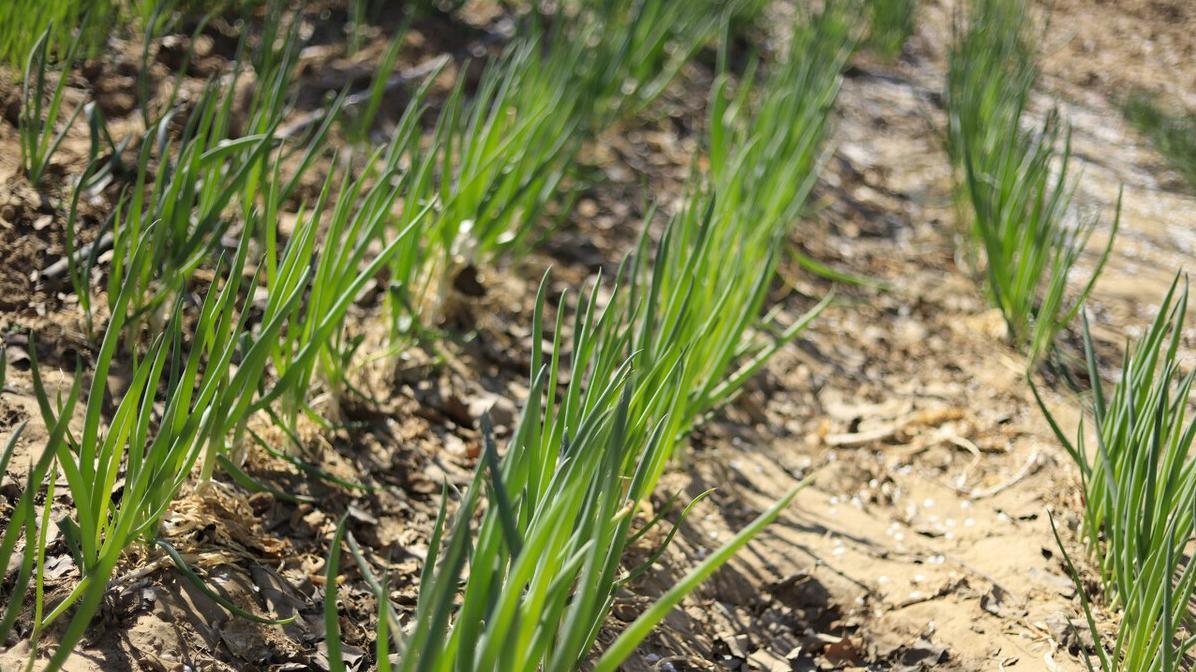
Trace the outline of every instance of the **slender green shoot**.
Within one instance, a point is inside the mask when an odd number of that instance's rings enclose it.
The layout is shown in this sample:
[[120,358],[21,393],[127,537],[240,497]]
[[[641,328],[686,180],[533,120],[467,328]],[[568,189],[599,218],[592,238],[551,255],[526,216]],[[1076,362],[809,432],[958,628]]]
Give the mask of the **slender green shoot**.
[[868,5],[870,23],[866,46],[882,57],[891,61],[896,60],[901,54],[905,43],[916,29],[917,0],[869,0]]
[[1188,294],[1186,280],[1180,289],[1178,276],[1160,305],[1158,315],[1145,335],[1126,349],[1120,377],[1111,394],[1105,392],[1085,319],[1084,334],[1093,395],[1091,411],[1097,438],[1095,449],[1087,446],[1082,422],[1074,441],[1068,439],[1039,397],[1039,402],[1054,432],[1079,468],[1085,496],[1082,531],[1089,553],[1099,567],[1106,603],[1122,613],[1116,640],[1099,656],[1104,672],[1148,670],[1166,672],[1183,669],[1184,661],[1196,640],[1189,605],[1196,589],[1196,567],[1186,556],[1193,537],[1196,508],[1196,465],[1192,451],[1196,422],[1186,418],[1196,372],[1181,373],[1179,347],[1186,316]]
[[53,31],[51,26],[45,30],[29,52],[24,71],[19,126],[19,132],[22,168],[32,184],[36,187],[40,185],[53,156],[83,108],[79,106],[63,121],[64,94],[79,42],[71,39],[61,62],[62,66],[52,87],[47,76],[51,70],[52,39]]
[[968,214],[993,303],[1001,310],[1012,343],[1027,354],[1032,368],[1054,352],[1056,335],[1074,319],[1109,257],[1120,222],[1120,201],[1105,244],[1087,281],[1075,297],[1068,298],[1067,284],[1099,223],[1098,218],[1069,222],[1068,211],[1075,183],[1067,176],[1071,154],[1070,131],[1053,110],[1036,129],[1026,130],[1026,109],[1038,69],[1027,25],[1028,9],[1024,0],[979,0],[973,4],[967,21],[957,21],[955,42],[950,55],[947,90],[948,124],[948,150],[957,172],[961,197],[970,206]]
[[602,655],[593,669],[597,672],[614,672],[623,661],[627,659],[652,630],[675,606],[741,549],[755,536],[776,519],[788,506],[801,489],[811,481],[812,477],[807,477],[791,489],[780,499],[747,526],[688,573],[664,595],[655,602],[627,627]]
[[[771,326],[760,317],[775,270],[774,249],[795,219],[813,180],[827,113],[838,89],[840,69],[852,47],[842,16],[826,12],[809,25],[801,24],[788,57],[769,80],[765,99],[753,110],[745,92],[731,98],[725,83],[716,90],[711,145],[714,191],[696,185],[682,210],[672,219],[654,256],[645,235],[633,260],[622,266],[605,307],[598,308],[598,283],[575,306],[571,342],[561,342],[565,312],[559,311],[550,355],[533,341],[529,400],[501,459],[484,415],[482,419],[482,458],[451,525],[438,521],[424,570],[414,628],[405,640],[399,667],[402,671],[519,669],[572,670],[586,663],[612,604],[615,590],[641,569],[623,570],[621,562],[627,547],[642,536],[634,527],[637,511],[652,493],[674,449],[699,419],[730,399],[776,350],[796,337],[826,302],[764,339]],[[652,614],[657,619],[781,510],[791,495],[699,569]],[[655,620],[639,623],[600,664],[617,666]],[[531,333],[544,333],[545,281],[537,297]],[[571,373],[563,390],[557,384],[566,361]]]
[[1162,108],[1154,97],[1143,91],[1134,91],[1122,103],[1122,111],[1127,121],[1150,139],[1156,149],[1186,181],[1196,190],[1196,114],[1191,112],[1181,113],[1172,113]]

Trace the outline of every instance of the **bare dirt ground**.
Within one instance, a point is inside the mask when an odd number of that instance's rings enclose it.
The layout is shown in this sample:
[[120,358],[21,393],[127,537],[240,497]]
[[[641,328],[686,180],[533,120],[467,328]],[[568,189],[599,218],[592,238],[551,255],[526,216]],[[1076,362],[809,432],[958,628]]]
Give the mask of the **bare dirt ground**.
[[[858,57],[844,80],[827,166],[792,243],[826,264],[883,281],[885,289],[838,287],[838,300],[799,342],[782,352],[733,404],[702,427],[662,485],[661,495],[718,489],[698,507],[659,566],[619,596],[604,642],[690,567],[803,476],[817,474],[783,517],[669,617],[626,666],[630,670],[1081,670],[1078,641],[1069,624],[1079,609],[1049,529],[1048,508],[1066,530],[1076,523],[1077,478],[1041,418],[1025,383],[1023,359],[1001,343],[1002,323],[965,267],[942,139],[941,88],[953,3],[923,2],[918,31],[897,65]],[[529,303],[538,275],[551,263],[555,290],[575,289],[593,272],[617,262],[638,230],[645,192],[666,206],[679,195],[700,135],[711,68],[699,58],[650,114],[615,128],[584,156],[597,177],[566,226],[529,259],[513,267],[481,270],[482,296],[461,296],[445,330],[454,335],[432,352],[412,347],[397,364],[365,367],[360,380],[380,402],[345,406],[343,427],[305,432],[303,454],[327,470],[377,488],[366,496],[308,479],[263,452],[253,452],[248,471],[281,489],[318,497],[320,506],[289,504],[222,484],[204,496],[186,492],[168,517],[166,533],[219,591],[257,610],[300,616],[291,626],[267,628],[231,618],[151,553],[134,550],[70,670],[324,670],[320,575],[332,526],[344,511],[376,569],[390,572],[400,613],[409,614],[442,479],[466,480],[479,450],[473,417],[488,406],[508,431],[525,393]],[[1115,97],[1139,83],[1183,104],[1196,100],[1194,11],[1179,0],[1057,0],[1044,41],[1044,92],[1060,97],[1083,169],[1076,206],[1110,217],[1120,183],[1126,185],[1121,238],[1092,303],[1102,345],[1114,351],[1143,321],[1192,250],[1196,197],[1120,118]],[[13,374],[0,403],[0,440],[23,417],[33,420],[0,491],[0,508],[15,497],[17,469],[40,446],[23,333],[37,331],[42,362],[67,370],[90,351],[68,289],[28,279],[62,255],[60,193],[37,194],[17,174],[15,132],[8,104],[0,128],[0,324]],[[356,669],[367,669],[374,606],[358,575],[347,565],[341,622]],[[795,316],[832,288],[788,263],[773,297]],[[453,27],[418,26],[422,47],[408,61],[451,49]],[[60,541],[51,545],[50,587],[60,594],[77,575]],[[304,65],[308,84],[352,68],[352,63],[316,57]],[[20,669],[29,645],[19,640],[0,655],[0,670]],[[1079,408],[1065,389],[1047,393],[1071,427]],[[369,332],[370,309],[363,306],[353,328]],[[120,110],[120,87],[105,96]]]

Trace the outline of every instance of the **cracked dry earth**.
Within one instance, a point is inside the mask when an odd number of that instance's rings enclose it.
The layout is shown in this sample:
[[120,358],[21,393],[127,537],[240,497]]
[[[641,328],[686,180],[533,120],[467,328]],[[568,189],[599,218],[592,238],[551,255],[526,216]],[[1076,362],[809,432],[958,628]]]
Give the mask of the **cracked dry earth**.
[[[918,30],[897,65],[858,57],[844,79],[828,160],[793,243],[827,265],[880,280],[885,288],[837,287],[837,301],[727,408],[704,424],[660,487],[661,499],[675,491],[689,498],[716,487],[694,510],[659,565],[619,594],[604,643],[693,565],[803,477],[813,479],[787,512],[666,619],[625,666],[629,670],[1082,670],[1075,589],[1062,569],[1046,512],[1052,511],[1072,544],[1079,482],[1046,426],[1024,381],[1024,359],[1001,343],[1003,324],[968,271],[942,140],[941,93],[953,2],[923,1]],[[356,428],[326,433],[310,427],[303,439],[326,471],[379,488],[366,498],[308,481],[263,454],[251,455],[249,472],[278,487],[319,497],[320,506],[284,504],[221,485],[205,497],[186,492],[172,512],[168,533],[212,582],[233,599],[300,619],[273,630],[230,618],[158,559],[138,552],[68,670],[183,670],[276,670],[326,670],[318,579],[331,526],[345,510],[371,561],[394,577],[396,608],[408,616],[442,478],[464,483],[478,454],[472,417],[488,406],[506,432],[525,394],[528,299],[544,266],[554,266],[554,289],[575,288],[600,267],[610,269],[635,238],[644,191],[664,203],[680,194],[698,138],[711,69],[698,64],[666,95],[667,119],[632,122],[589,150],[607,177],[582,199],[570,223],[524,265],[481,274],[486,296],[464,300],[463,317],[482,336],[446,345],[439,364],[417,350],[406,355],[397,372],[367,370],[363,382],[381,403],[341,409]],[[1196,10],[1166,0],[1060,0],[1046,34],[1042,110],[1057,96],[1073,127],[1077,162],[1083,167],[1076,208],[1110,217],[1119,185],[1125,184],[1122,235],[1091,304],[1101,351],[1115,354],[1189,255],[1196,198],[1119,116],[1115,97],[1126,83],[1149,80],[1150,64],[1177,69],[1178,76],[1151,81],[1171,99],[1191,101],[1196,85],[1191,58]],[[34,328],[55,352],[39,353],[69,370],[74,349],[85,350],[58,303],[39,313],[2,290],[5,327]],[[357,576],[344,585],[342,619],[351,667],[362,669],[374,607]],[[832,287],[787,263],[773,296],[793,318]],[[0,406],[2,435],[20,418],[37,416],[26,375],[18,369]],[[1068,428],[1080,417],[1075,399],[1060,385],[1046,397]],[[0,670],[21,669],[27,642],[0,653]],[[13,464],[38,450],[39,428],[31,425]],[[51,582],[73,577],[69,561],[50,566]],[[1115,25],[1134,39],[1109,39],[1103,25]],[[8,358],[20,360],[20,344],[8,342]],[[0,144],[16,143],[6,126]]]

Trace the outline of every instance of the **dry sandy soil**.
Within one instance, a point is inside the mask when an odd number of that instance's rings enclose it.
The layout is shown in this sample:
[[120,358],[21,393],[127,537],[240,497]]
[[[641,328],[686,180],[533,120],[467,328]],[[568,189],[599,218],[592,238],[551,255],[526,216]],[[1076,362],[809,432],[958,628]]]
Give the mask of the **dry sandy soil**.
[[[837,287],[839,299],[799,342],[783,351],[732,405],[701,427],[662,485],[661,495],[718,489],[699,505],[658,567],[619,595],[604,642],[698,560],[801,478],[814,471],[814,481],[779,520],[668,618],[627,664],[628,670],[1081,670],[1078,650],[1092,644],[1071,629],[1079,607],[1050,532],[1048,510],[1068,531],[1077,523],[1078,488],[1073,466],[1051,436],[1025,384],[1023,359],[1001,342],[1003,324],[965,264],[942,136],[941,92],[953,4],[923,1],[917,33],[896,65],[859,56],[846,75],[823,177],[792,243],[830,266],[882,280],[886,288]],[[523,399],[531,290],[544,267],[554,265],[554,289],[573,288],[623,255],[639,227],[644,191],[666,205],[679,194],[700,133],[711,68],[699,58],[647,117],[624,122],[585,153],[597,178],[560,234],[519,265],[480,271],[481,296],[462,296],[445,329],[453,334],[435,355],[413,347],[397,364],[363,368],[360,380],[380,401],[343,407],[345,427],[305,433],[305,455],[333,473],[377,487],[365,496],[306,479],[264,453],[250,455],[249,472],[277,487],[318,497],[320,506],[290,504],[221,484],[203,496],[185,492],[168,517],[166,532],[215,586],[242,604],[300,618],[284,628],[266,628],[231,618],[148,551],[133,551],[70,670],[325,670],[319,580],[333,523],[345,510],[374,567],[393,576],[395,605],[409,615],[442,478],[465,480],[478,454],[473,418],[487,406],[507,429]],[[1182,0],[1056,0],[1044,39],[1043,109],[1058,103],[1074,126],[1076,156],[1083,168],[1076,208],[1110,219],[1119,184],[1126,188],[1121,237],[1092,303],[1102,349],[1114,354],[1143,321],[1193,248],[1196,197],[1117,113],[1116,95],[1141,84],[1177,104],[1196,106],[1196,11]],[[91,352],[68,289],[28,277],[62,256],[61,184],[39,195],[17,174],[12,85],[4,81],[0,143],[0,324],[13,374],[0,403],[0,440],[22,418],[36,419],[23,332],[35,330],[46,367],[68,369]],[[359,577],[347,567],[341,622],[357,668],[367,668],[374,604]],[[132,56],[117,56],[72,90],[101,97],[116,127],[129,112]],[[787,264],[773,298],[794,316],[826,293],[832,286]],[[353,61],[319,55],[303,64],[306,87],[348,76],[380,53],[381,39]],[[460,25],[417,25],[421,39],[405,63],[458,48]],[[50,587],[59,595],[77,575],[59,542],[51,544]],[[1071,427],[1080,410],[1062,385],[1047,397]],[[29,644],[16,640],[0,657],[0,670],[19,669]],[[39,450],[44,431],[30,426],[13,465]],[[0,487],[0,512],[16,495],[16,465]],[[86,145],[70,145],[58,163],[75,167]],[[367,307],[353,327],[371,334]]]

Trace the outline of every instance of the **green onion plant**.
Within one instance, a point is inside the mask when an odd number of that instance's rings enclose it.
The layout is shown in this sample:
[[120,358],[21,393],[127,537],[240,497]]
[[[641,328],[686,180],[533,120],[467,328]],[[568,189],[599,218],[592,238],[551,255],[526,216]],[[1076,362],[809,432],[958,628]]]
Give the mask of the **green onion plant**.
[[[636,514],[653,491],[674,449],[702,415],[729,399],[778,347],[793,339],[825,304],[760,342],[752,334],[769,333],[769,320],[761,314],[775,270],[774,251],[809,190],[828,111],[850,46],[845,23],[830,13],[802,26],[787,59],[768,80],[769,93],[754,112],[743,93],[733,105],[723,87],[715,94],[724,110],[713,146],[734,157],[710,181],[726,188],[727,199],[698,188],[680,214],[671,220],[657,254],[648,256],[645,236],[635,259],[623,265],[604,308],[599,308],[599,282],[575,307],[570,342],[561,341],[566,310],[558,311],[551,351],[533,341],[529,399],[501,458],[485,417],[481,421],[483,448],[478,468],[451,521],[442,506],[421,579],[415,623],[399,651],[399,670],[578,669],[592,659],[595,640],[612,606],[616,589],[647,569],[663,549],[656,549],[644,567],[623,568],[624,551],[662,518],[635,526]],[[597,662],[597,669],[614,670],[670,608],[781,511],[795,490],[703,564],[631,626]],[[538,293],[531,333],[543,333],[546,281]],[[748,203],[748,181],[772,170],[758,203]],[[720,246],[738,238],[737,253],[717,255]],[[570,372],[563,388],[557,386],[567,365]]]
[[51,159],[84,107],[79,105],[63,122],[64,94],[79,42],[75,40],[69,40],[56,80],[51,89],[48,79],[52,54],[51,43],[53,33],[52,27],[45,30],[29,52],[24,71],[19,122],[19,133],[22,169],[35,187],[39,186]]
[[[1186,281],[1180,289],[1178,277],[1165,297],[1147,333],[1126,349],[1119,378],[1111,394],[1106,395],[1085,320],[1084,331],[1090,380],[1093,384],[1091,411],[1097,446],[1087,446],[1082,422],[1074,441],[1068,439],[1039,397],[1039,402],[1054,432],[1078,466],[1085,498],[1081,531],[1089,553],[1099,569],[1105,603],[1121,613],[1116,639],[1108,648],[1097,646],[1100,668],[1106,672],[1134,670],[1168,672],[1184,669],[1196,638],[1191,603],[1196,585],[1196,567],[1188,559],[1196,512],[1196,470],[1192,448],[1196,425],[1187,415],[1195,372],[1181,372],[1179,348],[1186,315],[1188,295]],[[1101,643],[1081,582],[1079,587],[1095,641]],[[1077,581],[1077,573],[1069,557],[1065,560]]]
[[[0,5],[0,61],[15,67],[32,52],[40,50],[38,43],[47,43],[49,51],[43,51],[43,57],[74,51],[82,45],[82,55],[89,55],[92,48],[107,35],[101,28],[110,25],[109,21],[115,13],[114,0],[53,0],[11,0]],[[84,30],[75,33],[78,26],[84,26]]]
[[[0,616],[0,637],[7,638],[25,606],[28,596],[30,580],[34,578],[34,607],[35,621],[30,637],[31,642],[35,647],[42,629],[41,620],[44,610],[44,566],[46,537],[51,506],[57,474],[55,452],[48,450],[29,468],[25,486],[7,519],[0,542],[0,559],[9,569],[16,563],[17,571],[5,599],[6,605]],[[0,472],[7,467],[27,422],[23,421],[13,429],[0,456]],[[50,446],[61,441],[67,430],[68,418],[60,416],[54,424],[47,427]],[[65,403],[69,406],[75,403],[79,389],[77,380],[72,387]],[[35,501],[45,488],[39,521]],[[14,558],[18,544],[22,544],[19,559]],[[0,361],[0,375],[6,365]]]
[[[128,386],[107,423],[103,417],[106,389],[123,327],[125,308],[136,288],[131,280],[122,288],[96,359],[85,398],[81,433],[66,429],[80,397],[81,371],[66,402],[55,408],[47,394],[36,358],[32,366],[34,386],[45,425],[54,429],[29,484],[34,486],[53,462],[60,466],[75,512],[58,523],[82,576],[70,593],[34,625],[39,631],[62,617],[68,619],[46,669],[59,670],[82,636],[98,608],[126,548],[136,542],[151,543],[159,538],[162,518],[207,444],[221,445],[238,414],[258,392],[268,349],[290,315],[286,314],[248,333],[245,327],[249,311],[237,309],[248,246],[246,238],[229,264],[228,280],[220,288],[212,287],[199,308],[193,339],[185,344],[182,333],[183,309],[177,302],[162,332],[134,359]],[[155,409],[158,389],[166,389],[166,400],[160,415]],[[114,501],[110,495],[118,477],[123,478],[122,497]],[[297,291],[285,301],[294,309],[301,294]],[[234,372],[229,368],[235,357],[240,361]],[[148,246],[143,243],[136,254],[145,254]]]
[[1155,97],[1143,91],[1133,91],[1122,103],[1122,113],[1130,124],[1149,137],[1155,148],[1166,158],[1173,168],[1184,177],[1192,188],[1196,189],[1196,113],[1173,113],[1161,107]]
[[1119,225],[1120,203],[1103,251],[1079,294],[1068,300],[1067,283],[1099,222],[1097,218],[1069,221],[1068,211],[1075,183],[1069,179],[1070,132],[1054,111],[1036,128],[1027,129],[1027,107],[1038,68],[1026,19],[1029,10],[1024,0],[979,0],[973,4],[965,25],[959,25],[949,59],[947,93],[949,154],[956,169],[962,200],[967,202],[974,239],[981,252],[991,300],[1002,311],[1012,343],[1027,353],[1032,367],[1054,352],[1056,334],[1073,320],[1108,259]]
[[[290,231],[281,230],[283,204],[297,194],[301,177],[324,157],[345,96],[307,139],[282,137],[299,48],[299,26],[270,14],[255,45],[244,38],[231,76],[212,80],[188,111],[170,106],[149,121],[129,183],[111,217],[113,251],[107,274],[108,321],[88,377],[79,373],[67,398],[53,403],[34,361],[34,385],[49,439],[0,541],[0,559],[21,565],[0,630],[10,630],[33,585],[35,633],[59,624],[62,633],[47,669],[60,669],[96,613],[128,547],[139,542],[162,552],[207,593],[162,529],[171,504],[198,464],[201,489],[221,465],[240,483],[252,482],[240,469],[256,420],[267,416],[292,431],[297,415],[311,410],[314,379],[336,396],[349,387],[346,372],[358,342],[345,332],[344,317],[371,281],[384,282],[396,324],[427,318],[425,302],[462,256],[469,263],[527,249],[543,216],[569,204],[576,190],[575,158],[581,143],[654,99],[692,55],[732,22],[759,14],[759,0],[685,7],[625,0],[562,8],[559,21],[516,42],[488,66],[477,89],[468,96],[464,76],[447,97],[429,135],[422,132],[431,76],[414,96],[387,144],[365,155],[337,154],[314,203],[303,203]],[[791,44],[752,98],[755,67],[737,90],[723,73],[712,97],[708,174],[696,173],[685,203],[671,216],[656,247],[647,232],[604,295],[600,279],[575,305],[571,332],[564,329],[568,302],[561,301],[551,353],[534,340],[528,400],[502,456],[484,417],[482,461],[450,520],[446,496],[421,580],[415,623],[403,636],[384,590],[375,588],[380,616],[378,666],[388,665],[393,640],[401,670],[577,669],[589,660],[618,588],[652,566],[623,567],[625,551],[664,518],[637,522],[670,457],[700,419],[730,400],[775,351],[794,339],[827,302],[788,322],[768,306],[781,244],[794,227],[816,176],[829,113],[853,39],[844,13],[829,10],[798,26]],[[59,525],[81,577],[63,601],[41,604],[46,514],[38,528],[37,492],[55,490],[59,472],[74,509]],[[612,670],[671,607],[772,519],[793,496],[792,491],[662,598],[595,663]],[[328,635],[336,635],[336,578],[341,547],[356,548],[342,521],[332,543],[325,598]],[[235,114],[232,92],[247,64],[258,81],[244,117]],[[131,375],[120,398],[106,400],[108,377],[120,355],[129,359]],[[532,333],[544,333],[546,283],[538,293]],[[90,264],[70,269],[77,289],[89,290]],[[381,76],[375,80],[367,114],[376,113]],[[225,601],[220,603],[242,616],[267,621]],[[125,482],[119,500],[109,497],[118,478]],[[330,665],[342,664],[330,643]],[[82,430],[69,425],[79,410]]]
[[[450,527],[442,507],[421,579],[415,626],[403,643],[398,670],[578,669],[590,658],[595,639],[612,606],[615,589],[643,569],[622,569],[623,552],[660,518],[634,529],[635,513],[654,488],[656,466],[665,460],[677,438],[669,435],[667,419],[634,410],[634,398],[685,396],[679,386],[644,388],[651,380],[636,374],[630,361],[622,356],[631,339],[616,304],[597,312],[594,292],[577,306],[569,360],[574,373],[556,401],[556,377],[562,366],[561,313],[550,357],[535,347],[531,395],[504,456],[499,458],[486,417],[482,417],[483,455],[471,484],[464,494]],[[716,555],[680,593],[667,595],[664,607],[626,632],[618,647],[598,665],[608,670],[627,656],[669,608],[731,554],[729,550]],[[734,550],[774,518],[795,494],[796,489],[727,545]],[[676,384],[683,364],[658,363],[671,371],[664,381]],[[546,291],[542,284],[533,326],[540,328]],[[485,497],[486,504],[475,530],[474,518]]]
[[490,64],[470,102],[463,102],[463,79],[442,112],[434,144],[441,155],[443,177],[434,196],[439,204],[432,228],[438,254],[430,255],[441,271],[437,284],[441,289],[458,264],[489,260],[499,253],[518,254],[536,239],[539,221],[551,201],[557,201],[559,215],[566,213],[576,187],[575,156],[582,142],[654,100],[700,48],[709,43],[728,22],[757,16],[765,4],[759,0],[736,0],[730,3],[705,2],[687,5],[618,0],[558,7],[546,29],[535,23],[498,60]]
[[916,28],[917,0],[868,0],[869,30],[866,43],[869,48],[879,55],[891,61],[899,57],[906,42]]
[[[338,98],[326,120],[307,138],[282,138],[278,128],[287,112],[289,91],[299,48],[297,21],[284,30],[277,15],[265,21],[261,42],[252,58],[238,59],[229,78],[212,80],[184,119],[182,109],[169,110],[149,126],[138,150],[133,181],[121,196],[113,213],[113,255],[108,271],[107,293],[110,305],[129,276],[136,284],[128,308],[130,332],[136,334],[142,324],[157,326],[174,297],[188,285],[197,269],[207,265],[232,236],[251,228],[258,232],[257,255],[276,246],[280,205],[292,196],[302,177],[320,157],[340,107]],[[252,61],[258,83],[249,103],[242,129],[236,128],[233,93],[244,70],[243,61]],[[152,230],[146,254],[131,263],[144,232]],[[247,54],[251,46],[243,35],[238,54]],[[285,179],[280,172],[282,165],[289,166]],[[177,138],[171,128],[183,127]]]
[[844,15],[832,9],[796,25],[787,53],[762,83],[763,94],[753,107],[748,97],[751,74],[734,96],[725,75],[716,80],[709,123],[710,176],[695,175],[688,201],[670,220],[654,255],[649,259],[646,237],[641,240],[626,304],[635,335],[631,355],[640,370],[658,375],[673,368],[656,366],[660,360],[678,364],[681,388],[691,391],[658,413],[671,422],[670,435],[681,436],[702,416],[729,400],[774,353],[796,337],[829,302],[825,300],[786,327],[773,311],[764,311],[780,254],[816,179],[829,112],[840,86],[841,70],[852,50],[851,28]]
[[595,127],[600,128],[622,117],[642,110],[660,95],[688,61],[728,26],[748,24],[761,15],[767,3],[762,0],[700,0],[689,3],[657,3],[634,0],[602,0],[598,2],[565,3],[568,29],[555,34],[554,55],[567,54],[576,62],[575,86],[586,91],[584,98],[590,102]]
[[[278,341],[272,355],[275,372],[289,382],[282,400],[282,417],[292,430],[298,413],[310,410],[312,381],[318,375],[336,406],[341,394],[352,387],[346,375],[360,340],[344,334],[344,316],[365,286],[385,269],[399,267],[417,255],[431,207],[407,200],[396,214],[396,204],[414,176],[401,170],[401,160],[419,152],[418,112],[422,106],[417,100],[395,132],[389,145],[374,151],[355,180],[345,173],[333,196],[335,173],[330,173],[314,206],[298,214],[299,225],[287,244],[287,256],[293,263],[276,263],[276,243],[271,238],[264,256],[268,302],[266,316],[273,310],[272,296],[286,294],[290,286],[301,278],[301,269],[314,268],[312,285],[294,327]],[[277,214],[266,210],[266,222],[273,221]],[[403,279],[391,276],[391,284],[402,286]],[[274,178],[270,182],[272,192],[281,181]],[[317,227],[325,229],[317,243]],[[266,200],[276,203],[273,193]],[[341,163],[334,155],[333,165]]]

